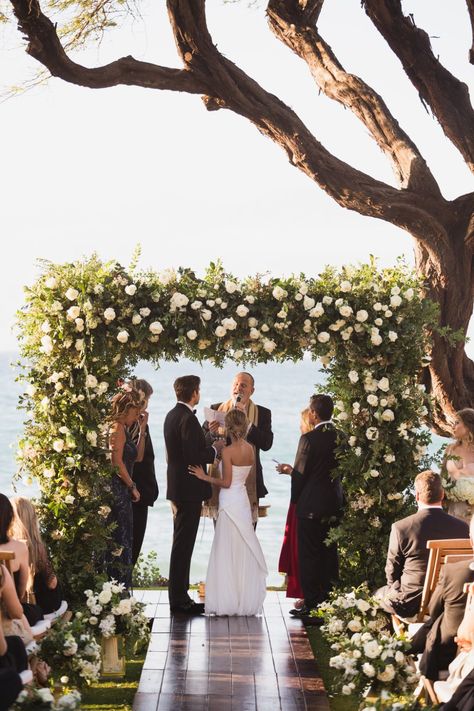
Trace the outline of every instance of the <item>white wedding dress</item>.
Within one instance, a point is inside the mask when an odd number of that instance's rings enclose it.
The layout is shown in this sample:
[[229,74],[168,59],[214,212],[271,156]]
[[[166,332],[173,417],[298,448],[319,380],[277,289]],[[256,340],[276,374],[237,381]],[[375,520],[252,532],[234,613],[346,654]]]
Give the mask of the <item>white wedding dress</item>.
[[263,553],[253,527],[250,505],[245,485],[245,481],[252,467],[232,465],[232,485],[227,489],[221,488],[219,494],[219,506],[214,538],[207,571],[205,594],[205,614],[225,615],[254,616],[262,613],[263,602],[266,594],[266,577],[268,573]]

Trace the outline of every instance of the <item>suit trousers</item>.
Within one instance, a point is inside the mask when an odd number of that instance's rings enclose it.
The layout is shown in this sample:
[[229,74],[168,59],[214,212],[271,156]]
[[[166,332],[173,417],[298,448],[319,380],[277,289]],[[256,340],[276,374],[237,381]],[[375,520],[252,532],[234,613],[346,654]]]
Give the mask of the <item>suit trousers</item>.
[[168,590],[170,607],[174,608],[187,604],[191,599],[188,593],[191,558],[200,521],[202,501],[186,502],[172,502],[172,504],[174,524],[173,535],[169,572],[169,585]]
[[135,566],[141,550],[145,534],[148,515],[148,504],[132,503],[133,525],[132,558],[132,565]]
[[298,553],[300,572],[300,581],[304,596],[305,604],[308,608],[313,608],[318,604],[326,599],[334,584],[339,579],[339,570],[337,548],[336,543],[326,546],[324,542],[330,530],[331,525],[315,518],[299,518],[297,523]]

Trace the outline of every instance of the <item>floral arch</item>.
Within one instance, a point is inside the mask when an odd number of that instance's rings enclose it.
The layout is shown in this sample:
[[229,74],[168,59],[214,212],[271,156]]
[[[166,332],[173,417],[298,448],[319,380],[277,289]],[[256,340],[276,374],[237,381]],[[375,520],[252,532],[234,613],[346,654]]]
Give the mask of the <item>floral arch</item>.
[[349,439],[340,460],[348,503],[345,519],[336,531],[345,559],[342,567],[352,584],[365,580],[378,583],[384,562],[381,547],[393,520],[406,514],[413,501],[407,490],[421,464],[429,435],[420,428],[429,404],[418,378],[421,364],[430,349],[426,325],[434,321],[434,306],[424,298],[420,282],[402,263],[393,268],[378,271],[375,263],[338,270],[328,268],[315,279],[301,275],[284,278],[250,277],[240,281],[212,262],[202,279],[189,269],[159,273],[127,270],[116,262],[105,263],[94,257],[74,264],[45,264],[43,274],[26,293],[26,303],[18,318],[22,359],[22,378],[26,384],[22,404],[29,413],[19,450],[20,472],[29,472],[40,484],[45,532],[58,568],[67,582],[71,596],[89,586],[99,571],[101,557],[110,539],[107,505],[111,468],[104,445],[103,424],[118,379],[129,376],[138,360],[177,360],[180,356],[221,365],[227,358],[239,364],[301,359],[308,350],[314,359],[320,359],[327,374],[327,390],[336,398],[336,418]]

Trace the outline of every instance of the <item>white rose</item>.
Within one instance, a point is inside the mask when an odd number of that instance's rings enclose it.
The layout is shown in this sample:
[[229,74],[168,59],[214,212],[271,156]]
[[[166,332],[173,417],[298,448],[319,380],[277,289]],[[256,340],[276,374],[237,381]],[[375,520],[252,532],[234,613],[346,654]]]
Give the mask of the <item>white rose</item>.
[[170,311],[174,312],[176,310],[186,306],[190,302],[186,295],[179,292],[175,292],[172,296],[170,300]]
[[369,473],[372,478],[378,478],[380,475],[379,471],[375,469],[371,469]]
[[366,601],[362,599],[358,599],[356,603],[357,608],[363,613],[367,613],[370,608],[370,604]]
[[142,307],[144,308],[140,308],[139,312],[142,317],[146,317],[150,315],[151,311],[148,307]]
[[328,332],[322,331],[317,336],[317,340],[321,343],[327,343],[330,339],[330,335]]
[[116,337],[119,342],[122,343],[126,343],[129,339],[129,335],[128,331],[124,330],[121,330],[117,335]]
[[51,478],[55,476],[55,472],[54,468],[47,468],[43,470],[43,476],[46,478]]
[[125,287],[125,291],[127,295],[132,296],[136,294],[137,288],[135,284],[130,284]]
[[89,443],[94,447],[98,446],[97,445],[97,436],[98,436],[96,431],[91,430],[86,433],[86,438]]
[[235,330],[237,326],[237,322],[231,317],[222,320],[222,324],[226,330]]
[[81,333],[84,329],[84,320],[81,318],[76,318],[75,321],[76,330]]
[[394,413],[391,409],[387,409],[385,410],[384,410],[381,416],[382,420],[389,422],[394,420],[395,418]]
[[138,325],[142,320],[142,316],[138,313],[134,313],[132,317],[132,324],[134,325]]
[[58,439],[53,441],[53,445],[52,445],[54,450],[59,453],[64,449],[64,444],[65,446],[64,440],[60,439]]
[[245,317],[248,314],[249,310],[244,304],[240,304],[237,308],[236,311],[237,315],[241,317]]
[[279,286],[275,286],[272,292],[273,297],[278,300],[280,301],[284,299],[287,295],[287,291],[283,289],[283,288]]
[[362,629],[362,625],[358,619],[352,619],[348,624],[347,626],[350,631],[354,632],[358,632]]
[[414,295],[414,291],[411,287],[404,292],[404,296],[407,301],[411,301],[413,299]]
[[257,326],[258,322],[256,318],[252,317],[250,318],[249,318],[247,322],[249,327],[251,328],[255,328]]
[[329,296],[324,296],[322,300],[323,304],[328,305],[329,305],[333,302],[333,298]]
[[323,315],[325,311],[321,303],[322,302],[318,302],[314,308],[309,312],[309,316],[313,318],[318,318]]
[[42,349],[45,354],[49,355],[53,350],[53,343],[51,337],[48,335],[44,335],[41,339]]
[[383,339],[382,338],[379,333],[372,333],[371,338],[371,343],[376,346],[380,345],[381,344]]
[[238,290],[238,286],[236,283],[229,280],[226,280],[224,285],[227,292],[227,293],[231,294]]
[[405,662],[405,655],[399,649],[395,654],[395,661],[400,664]]
[[350,370],[348,374],[348,379],[349,377],[350,382],[354,384],[358,382],[359,378],[358,372],[354,370]]
[[354,447],[357,442],[357,437],[354,436],[350,436],[348,442],[349,442],[349,446]]
[[377,318],[374,320],[374,324],[377,326],[382,326],[383,324],[383,319],[379,318]]
[[78,296],[79,294],[78,290],[75,289],[71,287],[66,291],[65,295],[67,299],[71,301],[75,300]]
[[377,676],[378,679],[383,682],[388,682],[392,680],[395,676],[395,670],[393,666],[394,665],[388,664],[383,671],[378,673]]
[[379,433],[377,428],[375,427],[368,427],[366,431],[366,435],[367,439],[374,441],[378,439]]
[[226,330],[224,326],[220,325],[215,329],[215,335],[219,338],[221,338],[225,336],[226,334]]
[[315,299],[307,296],[304,296],[303,302],[303,306],[305,310],[311,310],[315,305]]
[[353,413],[357,415],[360,411],[360,403],[358,402],[354,402],[352,406]]
[[348,685],[343,685],[341,690],[343,695],[351,695],[352,691],[352,687]]
[[379,311],[382,310],[382,304],[380,302],[376,302],[373,306],[373,308],[375,311]]
[[398,335],[397,333],[393,331],[389,331],[388,336],[389,340],[392,342],[396,341],[398,339]]
[[196,339],[198,334],[197,333],[195,330],[190,330],[188,331],[187,332],[187,338],[190,340],[194,340]]
[[384,458],[385,462],[389,463],[393,463],[396,459],[395,455],[393,454],[388,454],[384,456]]
[[392,295],[390,301],[390,305],[394,308],[396,308],[400,306],[402,302],[402,298],[398,295]]
[[339,312],[344,318],[348,317],[353,313],[353,309],[349,306],[348,305],[344,305],[340,307]]
[[396,286],[394,286],[393,288],[392,286],[391,293],[392,295],[396,295],[400,294],[401,290],[400,287]]
[[98,386],[97,389],[97,391],[99,395],[103,394],[108,390],[109,384],[109,383],[105,381],[101,381]]
[[103,589],[100,593],[98,597],[98,601],[101,605],[105,605],[109,603],[112,598],[112,593],[110,589]]
[[392,311],[391,311],[387,309],[385,312],[385,316],[386,318],[390,318],[392,315]]
[[50,289],[55,289],[57,286],[57,281],[55,277],[48,277],[45,281],[45,286]]
[[112,321],[116,318],[116,314],[113,308],[109,307],[103,312],[104,318],[108,321]]
[[369,315],[367,311],[365,310],[358,310],[356,314],[356,320],[362,323],[366,321],[367,320]]
[[377,385],[378,389],[382,390],[384,392],[388,392],[390,387],[389,379],[387,377],[383,377],[378,381]]
[[45,688],[39,688],[35,690],[37,695],[43,703],[54,702],[54,697],[52,693],[49,689]]
[[195,300],[191,305],[191,309],[196,310],[200,309],[202,305],[202,302],[198,300]]
[[159,274],[159,278],[162,284],[166,286],[167,285],[173,281],[175,281],[177,277],[176,271],[172,268],[169,268],[164,270]]
[[372,665],[368,663],[364,663],[362,667],[362,670],[364,674],[370,678],[374,677],[375,675],[375,669]]
[[275,350],[276,346],[276,344],[273,340],[267,339],[266,338],[263,342],[263,347],[266,352],[271,353]]
[[212,308],[215,304],[216,302],[213,300],[207,300],[206,303],[208,306]]
[[345,280],[340,283],[340,289],[345,293],[350,292],[352,288],[352,286],[350,282],[346,280]]
[[206,321],[210,320],[212,316],[212,312],[210,310],[206,309],[204,309],[201,314],[202,318]]
[[380,649],[377,640],[372,640],[365,643],[363,647],[365,656],[371,659],[374,659],[380,655]]
[[367,397],[367,402],[372,406],[376,406],[378,403],[378,398],[377,396],[373,394],[369,394]]
[[162,333],[163,332],[163,328],[162,324],[158,321],[153,321],[149,326],[149,331],[154,335],[158,335]]
[[85,380],[85,384],[87,388],[96,388],[98,384],[98,382],[97,378],[93,375],[92,374],[88,374]]
[[257,329],[253,327],[250,330],[250,338],[253,340],[258,340],[260,336],[260,331]]
[[75,499],[75,497],[71,495],[67,495],[64,500],[66,504],[71,505],[74,503]]

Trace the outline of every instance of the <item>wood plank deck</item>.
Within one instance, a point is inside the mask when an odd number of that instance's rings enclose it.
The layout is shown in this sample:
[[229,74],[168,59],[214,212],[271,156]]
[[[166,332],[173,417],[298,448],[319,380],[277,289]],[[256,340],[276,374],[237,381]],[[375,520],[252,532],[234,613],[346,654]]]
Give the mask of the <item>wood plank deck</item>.
[[167,591],[138,591],[135,596],[147,603],[147,612],[153,620],[152,635],[134,704],[134,711],[296,711],[329,711],[329,705],[323,682],[319,674],[303,624],[287,615],[291,605],[281,592],[268,591],[263,617],[170,617],[168,604]]

